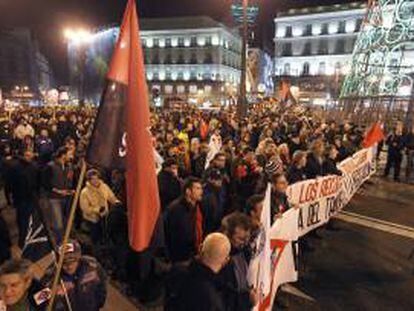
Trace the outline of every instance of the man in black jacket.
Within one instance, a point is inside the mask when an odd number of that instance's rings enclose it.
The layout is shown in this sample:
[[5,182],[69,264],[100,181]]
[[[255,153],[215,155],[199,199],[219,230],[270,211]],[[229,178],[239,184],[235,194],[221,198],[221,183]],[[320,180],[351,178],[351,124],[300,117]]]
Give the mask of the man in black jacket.
[[220,273],[220,281],[225,293],[226,304],[227,310],[249,311],[257,302],[257,292],[255,289],[251,289],[248,283],[247,276],[249,263],[248,262],[249,253],[247,248],[251,235],[252,224],[250,218],[246,215],[239,212],[235,212],[223,218],[222,227],[222,232],[229,238],[231,245],[230,260]]
[[290,185],[291,184],[292,184],[305,180],[306,178],[305,170],[307,162],[307,153],[303,151],[298,150],[293,154],[292,163],[289,168],[287,173],[287,177]]
[[181,185],[180,181],[178,177],[178,172],[179,166],[175,159],[169,158],[163,163],[163,167],[161,172],[159,173],[158,178],[159,193],[160,197],[162,211],[164,211],[171,202],[178,198],[181,194]]
[[308,179],[312,179],[324,175],[323,170],[324,155],[325,149],[324,144],[322,140],[319,139],[314,141],[311,148],[311,152],[308,156],[307,160],[307,164],[305,170],[306,175]]
[[324,175],[337,175],[341,176],[342,172],[337,168],[337,163],[338,151],[335,145],[330,145],[327,149],[327,156],[324,161],[323,166]]
[[386,142],[388,146],[388,151],[386,169],[385,167],[384,177],[387,177],[389,175],[391,168],[394,168],[394,180],[399,182],[400,178],[400,172],[403,153],[402,154],[404,147],[405,143],[402,131],[402,125],[397,125],[397,127],[394,132],[394,133],[389,136]]
[[225,293],[220,286],[218,275],[229,259],[231,246],[227,237],[220,233],[212,233],[206,237],[201,247],[200,256],[192,261],[188,267],[182,274],[177,284],[174,289],[176,293],[173,300],[168,301],[165,311],[222,311],[231,310],[226,307]]
[[226,197],[225,190],[223,187],[222,173],[217,169],[209,170],[209,174],[207,177],[207,182],[204,187],[203,191],[202,208],[202,212],[204,220],[204,224],[205,234],[208,234],[218,230],[221,224],[221,220],[225,214],[225,209]]
[[406,175],[406,179],[409,183],[411,176],[412,172],[414,168],[414,125],[413,125],[410,132],[405,136],[405,143],[407,158]]
[[172,262],[187,261],[197,254],[198,249],[201,243],[203,236],[203,216],[201,210],[200,204],[203,194],[203,189],[200,179],[190,177],[185,181],[183,189],[183,195],[171,203],[168,207],[165,216],[165,237],[168,254]]
[[34,156],[32,151],[27,150],[23,153],[23,157],[18,160],[11,172],[11,188],[14,206],[15,206],[17,215],[17,222],[19,230],[19,245],[23,246],[27,231],[27,228],[30,216],[34,209],[38,199],[39,185],[39,173],[38,168],[33,159]]

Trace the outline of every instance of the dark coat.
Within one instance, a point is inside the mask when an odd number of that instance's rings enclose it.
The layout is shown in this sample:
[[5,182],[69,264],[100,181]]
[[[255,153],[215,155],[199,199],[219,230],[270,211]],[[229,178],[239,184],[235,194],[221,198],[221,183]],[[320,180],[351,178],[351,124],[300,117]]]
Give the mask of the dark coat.
[[2,216],[0,214],[0,265],[11,257],[10,246],[11,248],[11,242],[9,233],[7,225]]
[[287,177],[289,184],[293,184],[301,181],[306,180],[305,168],[298,168],[297,166],[293,165],[291,165],[288,170],[287,175]]
[[159,192],[162,210],[164,211],[171,202],[178,198],[181,194],[181,186],[180,182],[177,177],[170,172],[163,170],[158,174],[158,180]]
[[[107,292],[106,289],[106,277],[102,268],[95,258],[84,256],[80,259],[80,263],[78,268],[74,275],[68,275],[63,272],[61,278],[65,285],[73,310],[92,311],[98,311],[104,306],[106,299]],[[64,290],[58,289],[54,311],[68,310],[63,291]],[[50,288],[52,282],[55,268],[53,266],[46,274],[42,283]]]
[[165,219],[165,240],[169,257],[171,261],[176,262],[189,260],[197,253],[196,244],[196,209],[189,204],[183,196],[181,196],[170,204],[166,210]]
[[225,212],[225,194],[223,193],[223,189],[214,189],[214,187],[208,184],[204,187],[203,198],[201,205],[203,217],[204,222],[205,234],[211,233],[218,230],[220,228],[221,222]]
[[166,308],[166,311],[222,311],[226,310],[225,299],[218,283],[218,275],[201,263],[196,260],[194,260],[183,273],[180,283],[178,293],[174,304]]
[[315,156],[312,153],[308,155],[307,160],[307,164],[305,168],[305,173],[307,178],[310,179],[316,178],[316,177],[325,175],[324,174],[323,167],[323,163],[324,162],[320,163]]
[[388,146],[388,156],[390,157],[394,157],[398,158],[402,157],[402,152],[405,146],[405,140],[403,136],[401,135],[397,135],[393,134],[388,137],[388,138],[386,142]]
[[250,291],[247,280],[248,264],[247,256],[245,254],[243,250],[235,250],[233,249],[231,253],[231,259],[227,265],[219,272],[219,281],[221,289],[224,294],[226,303],[226,310],[250,311],[253,307],[250,298]]
[[329,158],[326,158],[323,164],[323,167],[324,175],[337,175],[341,176],[342,174],[342,172],[337,168],[336,161],[328,157]]
[[19,159],[9,173],[11,174],[10,178],[11,184],[11,189],[13,197],[14,203],[18,204],[21,202],[34,202],[36,199],[39,191],[40,185],[40,174],[38,168],[36,164],[32,162],[28,162],[22,159]]

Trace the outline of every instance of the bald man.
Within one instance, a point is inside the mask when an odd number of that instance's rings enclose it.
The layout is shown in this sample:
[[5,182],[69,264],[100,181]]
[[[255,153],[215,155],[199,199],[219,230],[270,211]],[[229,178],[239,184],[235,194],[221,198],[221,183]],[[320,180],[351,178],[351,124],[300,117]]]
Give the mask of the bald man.
[[171,302],[166,306],[165,310],[182,311],[191,311],[195,310],[200,311],[222,311],[226,310],[225,301],[223,295],[218,286],[218,277],[217,275],[229,260],[231,245],[229,240],[224,234],[218,233],[212,233],[206,237],[201,246],[200,254],[191,263],[183,274],[177,294]]

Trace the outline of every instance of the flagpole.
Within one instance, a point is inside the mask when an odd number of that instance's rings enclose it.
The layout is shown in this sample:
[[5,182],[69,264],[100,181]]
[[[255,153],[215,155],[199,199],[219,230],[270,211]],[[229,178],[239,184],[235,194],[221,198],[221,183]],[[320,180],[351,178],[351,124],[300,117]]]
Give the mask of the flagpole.
[[[84,180],[86,169],[86,163],[84,159],[81,159],[82,163],[80,175],[77,185],[76,191],[71,205],[70,215],[68,221],[65,231],[64,238],[62,244],[64,247],[68,242],[73,225],[77,205],[80,194],[81,188]],[[52,311],[55,298],[57,292],[57,288],[59,281],[65,255],[63,251],[59,255],[59,259],[54,277],[51,296],[48,306],[47,311]]]
[[[57,267],[57,263],[56,259],[58,255],[58,248],[55,240],[52,234],[51,233],[50,227],[46,223],[44,214],[42,209],[41,204],[38,203],[36,206],[37,212],[40,220],[45,229],[46,234],[48,243],[53,253],[53,262],[55,267]],[[66,302],[69,311],[72,311],[71,303],[65,286],[63,280],[60,281],[60,282],[63,289]],[[40,197],[38,201],[39,203],[40,201]]]

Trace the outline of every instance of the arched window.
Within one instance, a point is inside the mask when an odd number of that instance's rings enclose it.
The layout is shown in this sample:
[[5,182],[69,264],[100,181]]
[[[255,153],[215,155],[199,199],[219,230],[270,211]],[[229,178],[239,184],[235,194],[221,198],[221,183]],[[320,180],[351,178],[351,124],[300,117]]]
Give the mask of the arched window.
[[326,73],[326,63],[324,62],[320,62],[319,65],[318,74],[321,75],[325,75]]
[[290,69],[291,71],[290,67],[290,63],[286,63],[284,66],[284,75],[290,75]]
[[335,75],[340,75],[342,72],[342,64],[340,62],[336,62],[338,63],[335,63]]
[[310,71],[310,66],[308,62],[305,62],[303,65],[302,75],[306,75],[305,76],[309,75]]

